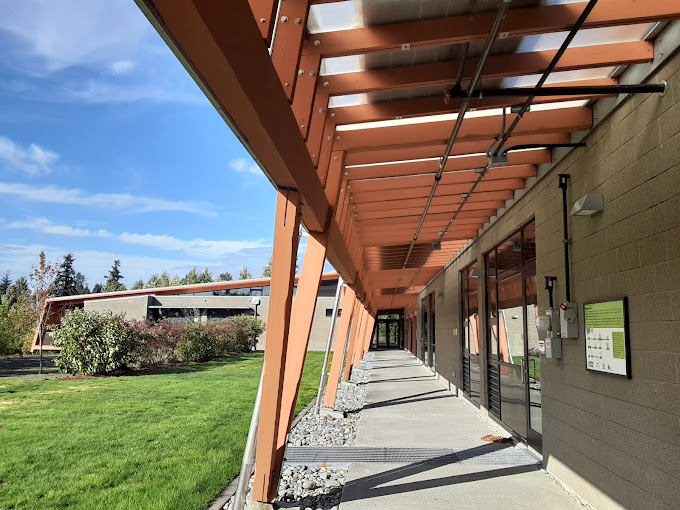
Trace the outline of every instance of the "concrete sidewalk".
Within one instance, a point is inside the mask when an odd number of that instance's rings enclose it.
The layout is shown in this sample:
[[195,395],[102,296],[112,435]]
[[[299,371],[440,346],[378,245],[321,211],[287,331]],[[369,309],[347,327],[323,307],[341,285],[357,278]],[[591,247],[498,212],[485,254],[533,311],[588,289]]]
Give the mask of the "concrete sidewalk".
[[367,390],[366,402],[359,425],[356,446],[367,447],[364,460],[350,464],[348,479],[341,502],[341,510],[392,509],[431,509],[438,508],[477,509],[496,508],[509,509],[580,509],[581,505],[543,471],[538,461],[524,450],[507,444],[495,445],[480,440],[482,435],[497,433],[477,415],[468,403],[445,390],[433,374],[408,352],[402,351],[377,351]]

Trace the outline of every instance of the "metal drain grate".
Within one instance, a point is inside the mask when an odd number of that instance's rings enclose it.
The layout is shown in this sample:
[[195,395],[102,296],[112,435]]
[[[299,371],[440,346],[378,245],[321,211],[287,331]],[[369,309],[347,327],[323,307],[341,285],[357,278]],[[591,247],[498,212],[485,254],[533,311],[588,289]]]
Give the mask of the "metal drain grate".
[[519,466],[538,464],[537,460],[521,450],[509,447],[501,447],[494,445],[485,445],[467,449],[415,448],[341,447],[290,447],[286,450],[285,461],[290,464],[314,464],[385,463],[404,464],[421,463],[435,465],[443,465],[457,463],[464,465],[486,465]]

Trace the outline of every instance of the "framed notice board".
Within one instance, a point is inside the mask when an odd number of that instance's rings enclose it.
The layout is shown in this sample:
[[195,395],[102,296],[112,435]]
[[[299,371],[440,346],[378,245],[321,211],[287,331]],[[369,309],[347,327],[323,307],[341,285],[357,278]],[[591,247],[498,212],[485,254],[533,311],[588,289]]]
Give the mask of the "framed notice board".
[[586,368],[589,370],[624,376],[630,378],[630,353],[628,319],[628,301],[625,297],[620,300],[588,304],[584,305],[586,349]]

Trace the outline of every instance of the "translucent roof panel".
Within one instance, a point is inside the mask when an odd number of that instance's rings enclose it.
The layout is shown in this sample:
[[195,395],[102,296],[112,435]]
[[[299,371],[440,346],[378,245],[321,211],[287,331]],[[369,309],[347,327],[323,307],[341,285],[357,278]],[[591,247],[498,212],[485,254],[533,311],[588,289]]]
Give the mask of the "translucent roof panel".
[[[308,33],[317,33],[366,27],[384,24],[430,19],[440,17],[462,15],[469,13],[494,12],[498,9],[498,0],[350,0],[311,5],[308,22]],[[514,0],[512,4],[513,9],[533,6],[563,4],[581,0]]]

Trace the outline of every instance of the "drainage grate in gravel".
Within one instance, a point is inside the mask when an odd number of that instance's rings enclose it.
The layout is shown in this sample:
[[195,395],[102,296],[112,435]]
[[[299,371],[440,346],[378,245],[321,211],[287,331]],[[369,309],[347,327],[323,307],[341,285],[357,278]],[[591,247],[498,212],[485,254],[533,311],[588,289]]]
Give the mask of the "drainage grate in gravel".
[[425,464],[444,465],[458,462],[462,465],[498,465],[521,466],[538,464],[537,460],[521,450],[509,447],[500,447],[493,445],[486,445],[468,449],[412,448],[340,447],[290,447],[286,450],[285,461],[290,464],[313,464],[384,463],[407,464],[420,462]]

